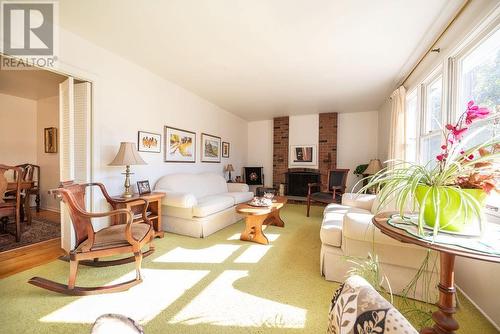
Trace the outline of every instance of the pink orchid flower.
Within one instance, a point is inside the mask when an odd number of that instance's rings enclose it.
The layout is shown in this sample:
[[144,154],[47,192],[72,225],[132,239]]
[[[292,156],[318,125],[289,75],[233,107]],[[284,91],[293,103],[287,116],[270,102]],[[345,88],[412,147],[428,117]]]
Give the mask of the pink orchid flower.
[[490,112],[488,108],[478,107],[480,106],[475,105],[474,100],[473,102],[472,100],[468,102],[466,114],[466,118],[465,122],[469,125],[470,124],[476,119],[481,119],[486,118],[489,114]]
[[466,132],[468,128],[466,127],[458,129],[457,128],[453,128],[452,133],[454,138],[457,140],[461,139],[461,138],[465,132]]

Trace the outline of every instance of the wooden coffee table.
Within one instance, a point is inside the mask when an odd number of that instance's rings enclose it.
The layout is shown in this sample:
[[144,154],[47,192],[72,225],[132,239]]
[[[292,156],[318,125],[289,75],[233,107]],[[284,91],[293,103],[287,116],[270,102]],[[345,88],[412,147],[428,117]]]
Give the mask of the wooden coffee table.
[[239,204],[236,208],[237,213],[241,214],[246,216],[245,223],[245,230],[241,233],[240,240],[246,241],[250,241],[262,244],[269,244],[269,242],[262,230],[262,225],[272,225],[280,227],[284,227],[285,225],[279,214],[280,209],[286,204],[288,198],[278,196],[274,197],[272,206],[268,207],[257,207],[246,204]]

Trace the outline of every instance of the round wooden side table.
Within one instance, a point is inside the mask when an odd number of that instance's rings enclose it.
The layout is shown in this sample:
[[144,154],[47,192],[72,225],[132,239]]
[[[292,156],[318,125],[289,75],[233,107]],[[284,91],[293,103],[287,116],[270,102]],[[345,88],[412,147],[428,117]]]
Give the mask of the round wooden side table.
[[432,242],[418,237],[401,228],[396,227],[388,223],[389,219],[396,212],[378,214],[373,219],[373,224],[383,233],[392,238],[405,243],[410,243],[439,252],[440,260],[440,275],[438,287],[439,293],[439,298],[437,304],[438,310],[432,314],[432,318],[435,324],[430,328],[425,328],[420,331],[421,334],[453,334],[460,327],[453,315],[456,311],[455,303],[454,268],[455,258],[457,255],[473,259],[492,262],[500,263],[500,254],[493,254],[476,249],[457,246],[460,242],[460,238],[467,238],[459,235],[453,235],[452,238],[456,238],[456,243],[452,244],[448,243],[444,244],[436,241]]

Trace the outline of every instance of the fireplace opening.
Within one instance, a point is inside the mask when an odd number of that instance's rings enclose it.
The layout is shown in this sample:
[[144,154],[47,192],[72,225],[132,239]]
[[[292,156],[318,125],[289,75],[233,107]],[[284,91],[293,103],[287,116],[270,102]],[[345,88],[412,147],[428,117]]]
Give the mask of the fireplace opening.
[[320,183],[320,174],[318,170],[314,169],[309,169],[305,168],[303,169],[289,169],[286,174],[286,178],[287,190],[286,195],[291,196],[295,196],[300,197],[305,199],[307,197],[308,187],[309,183]]

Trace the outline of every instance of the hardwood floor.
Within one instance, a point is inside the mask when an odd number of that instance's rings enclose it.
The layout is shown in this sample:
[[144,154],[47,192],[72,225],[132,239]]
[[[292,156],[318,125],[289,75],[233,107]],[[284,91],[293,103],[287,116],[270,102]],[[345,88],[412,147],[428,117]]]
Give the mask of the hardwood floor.
[[[28,269],[53,261],[65,253],[61,248],[60,238],[56,238],[6,251],[0,253],[0,279]],[[59,213],[45,210],[41,210],[39,213],[33,212],[33,217],[37,217],[59,222],[60,218]]]

